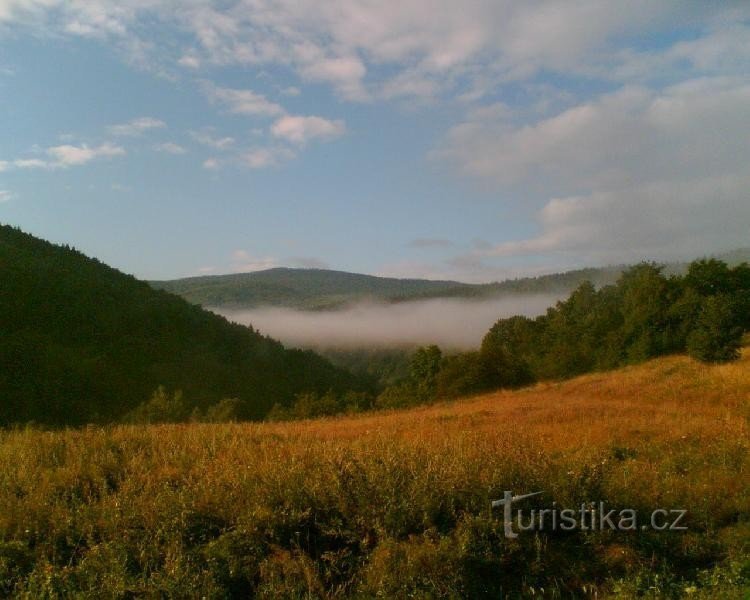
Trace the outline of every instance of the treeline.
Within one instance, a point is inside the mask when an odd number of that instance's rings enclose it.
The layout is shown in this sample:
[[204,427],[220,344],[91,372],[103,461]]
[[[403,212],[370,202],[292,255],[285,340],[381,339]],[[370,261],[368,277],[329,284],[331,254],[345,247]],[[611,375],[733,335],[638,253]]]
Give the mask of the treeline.
[[596,289],[590,282],[583,282],[569,297],[535,319],[519,316],[498,320],[485,336],[479,350],[446,356],[435,346],[421,348],[412,356],[410,376],[382,392],[374,403],[379,407],[398,407],[503,388],[513,388],[544,380],[564,379],[592,371],[606,370],[672,353],[686,353],[703,362],[723,362],[737,359],[743,333],[750,328],[750,267],[745,263],[730,269],[724,262],[712,259],[692,262],[684,276],[665,276],[660,265],[644,264],[626,269],[615,284]]
[[236,399],[231,409],[237,419],[262,419],[275,404],[291,405],[299,394],[370,390],[369,384],[310,351],[285,349],[279,342],[197,307],[174,295],[153,288],[67,246],[56,246],[8,226],[0,226],[0,426],[33,422],[48,426],[75,426],[90,423],[108,423],[132,419],[150,421],[175,420],[174,412],[164,412],[158,402],[145,408],[160,385],[171,394],[181,390],[180,420],[206,413],[224,399]]
[[[299,395],[289,406],[276,405],[267,418],[277,420],[315,417],[371,409],[400,408],[504,388],[514,388],[545,380],[559,380],[594,371],[602,371],[668,354],[685,353],[703,362],[725,362],[738,358],[743,332],[750,330],[750,267],[744,263],[730,269],[723,261],[712,259],[692,262],[684,275],[665,275],[662,267],[646,263],[626,269],[615,283],[597,289],[591,282],[584,282],[564,301],[560,302],[536,319],[518,316],[498,320],[485,336],[478,351],[446,354],[436,345],[417,348],[406,361],[402,353],[383,356],[403,365],[397,372],[407,372],[387,386],[375,397],[365,394],[353,401],[333,393]],[[344,364],[356,364],[361,355],[343,352],[336,358]]]

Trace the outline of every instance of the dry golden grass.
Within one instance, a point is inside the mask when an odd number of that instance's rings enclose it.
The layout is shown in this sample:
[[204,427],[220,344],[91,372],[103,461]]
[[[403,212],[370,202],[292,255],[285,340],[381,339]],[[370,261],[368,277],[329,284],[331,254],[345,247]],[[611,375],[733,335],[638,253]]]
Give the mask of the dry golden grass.
[[[683,357],[670,357],[611,372],[415,409],[291,423],[207,425],[131,426],[59,432],[13,431],[0,434],[0,585],[0,591],[33,597],[79,594],[92,597],[124,597],[129,595],[311,597],[349,596],[438,597],[517,595],[678,594],[696,584],[696,594],[742,595],[750,512],[750,354],[746,348],[740,362],[710,367]],[[593,533],[528,535],[517,540],[504,540],[500,519],[489,511],[489,502],[507,488],[519,493],[544,490],[540,505],[580,506],[580,501],[597,500],[647,513],[656,508],[688,508],[690,531],[681,534]]]

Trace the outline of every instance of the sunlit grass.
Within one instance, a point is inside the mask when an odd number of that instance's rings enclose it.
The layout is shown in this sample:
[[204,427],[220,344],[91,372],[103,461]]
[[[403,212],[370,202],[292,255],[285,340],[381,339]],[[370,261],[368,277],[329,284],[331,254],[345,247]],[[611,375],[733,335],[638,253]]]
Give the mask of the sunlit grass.
[[[95,598],[127,595],[313,597],[339,596],[442,597],[535,594],[545,596],[635,594],[740,597],[747,587],[750,528],[750,351],[738,363],[709,367],[683,357],[670,357],[613,372],[409,410],[301,422],[257,424],[132,426],[51,432],[22,430],[0,433],[0,588],[5,593],[41,597],[81,593]],[[525,534],[515,541],[503,538],[501,517],[489,510],[489,502],[508,488],[518,493],[544,491],[537,505],[575,506],[590,499],[647,513],[656,508],[687,508],[689,531],[680,533],[596,532]]]

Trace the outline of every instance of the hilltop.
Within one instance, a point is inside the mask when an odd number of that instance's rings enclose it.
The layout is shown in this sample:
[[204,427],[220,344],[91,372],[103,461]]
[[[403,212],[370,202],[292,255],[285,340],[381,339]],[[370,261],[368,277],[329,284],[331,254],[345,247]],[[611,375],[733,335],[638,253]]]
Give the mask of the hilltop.
[[[307,310],[331,310],[351,305],[363,300],[389,303],[436,298],[455,298],[480,299],[519,294],[568,294],[586,280],[598,287],[615,283],[628,264],[607,267],[585,268],[534,277],[526,277],[490,283],[472,284],[446,280],[404,279],[383,277],[325,269],[275,268],[255,272],[193,277],[172,280],[150,281],[152,286],[181,296],[194,304],[231,309],[276,306]],[[750,261],[750,249],[742,249],[715,256],[731,266]],[[683,274],[689,263],[671,263],[666,266],[666,273]]]
[[360,384],[350,375],[312,352],[285,349],[281,344],[246,327],[229,323],[223,318],[118,271],[67,246],[54,245],[7,226],[0,226],[0,332],[0,425],[33,421],[51,425],[71,425],[118,420],[148,398],[157,386],[183,391],[186,409],[203,409],[225,398],[237,398],[241,418],[262,418],[274,403],[290,403],[297,393],[354,390]]

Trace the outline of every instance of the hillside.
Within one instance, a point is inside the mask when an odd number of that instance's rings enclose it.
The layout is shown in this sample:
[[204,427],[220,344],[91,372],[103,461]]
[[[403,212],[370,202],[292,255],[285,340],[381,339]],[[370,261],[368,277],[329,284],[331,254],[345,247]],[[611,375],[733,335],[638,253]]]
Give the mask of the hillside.
[[[608,373],[414,409],[293,423],[95,428],[55,433],[20,431],[0,434],[0,593],[23,596],[162,597],[459,598],[539,597],[634,598],[743,598],[750,590],[750,481],[747,476],[750,465],[750,353],[746,350],[738,363],[710,367],[683,357],[667,357]],[[636,510],[639,524],[648,523],[653,510],[687,510],[684,531],[626,530],[519,531],[517,540],[505,538],[502,511],[489,508],[506,491],[543,494],[513,506],[526,511],[554,506],[578,508],[584,502],[606,502],[606,508]]]
[[397,301],[418,298],[449,296],[460,296],[468,293],[472,286],[452,281],[437,281],[387,278],[322,269],[274,268],[257,272],[150,282],[154,287],[175,293],[194,303],[206,306],[247,307],[270,305],[312,310],[335,308],[361,300]]
[[[210,307],[235,308],[250,308],[262,306],[276,306],[307,310],[323,310],[340,308],[364,300],[395,302],[433,298],[457,298],[478,299],[517,294],[568,294],[586,280],[598,287],[614,283],[627,265],[605,267],[578,269],[560,273],[520,278],[485,284],[470,284],[452,281],[389,278],[323,269],[274,268],[263,271],[150,282],[153,287],[180,295],[192,303]],[[731,266],[750,261],[750,249],[743,249],[715,256]],[[680,274],[685,272],[688,263],[667,264],[667,273]]]
[[169,390],[182,390],[188,406],[203,408],[223,398],[234,397],[242,402],[242,417],[261,418],[275,402],[288,403],[301,391],[347,390],[358,386],[351,376],[311,352],[286,350],[280,343],[203,310],[170,293],[154,290],[148,285],[69,248],[53,245],[6,226],[0,226],[0,424],[34,421],[54,425],[73,425],[116,420],[148,398],[157,386],[163,385]]

